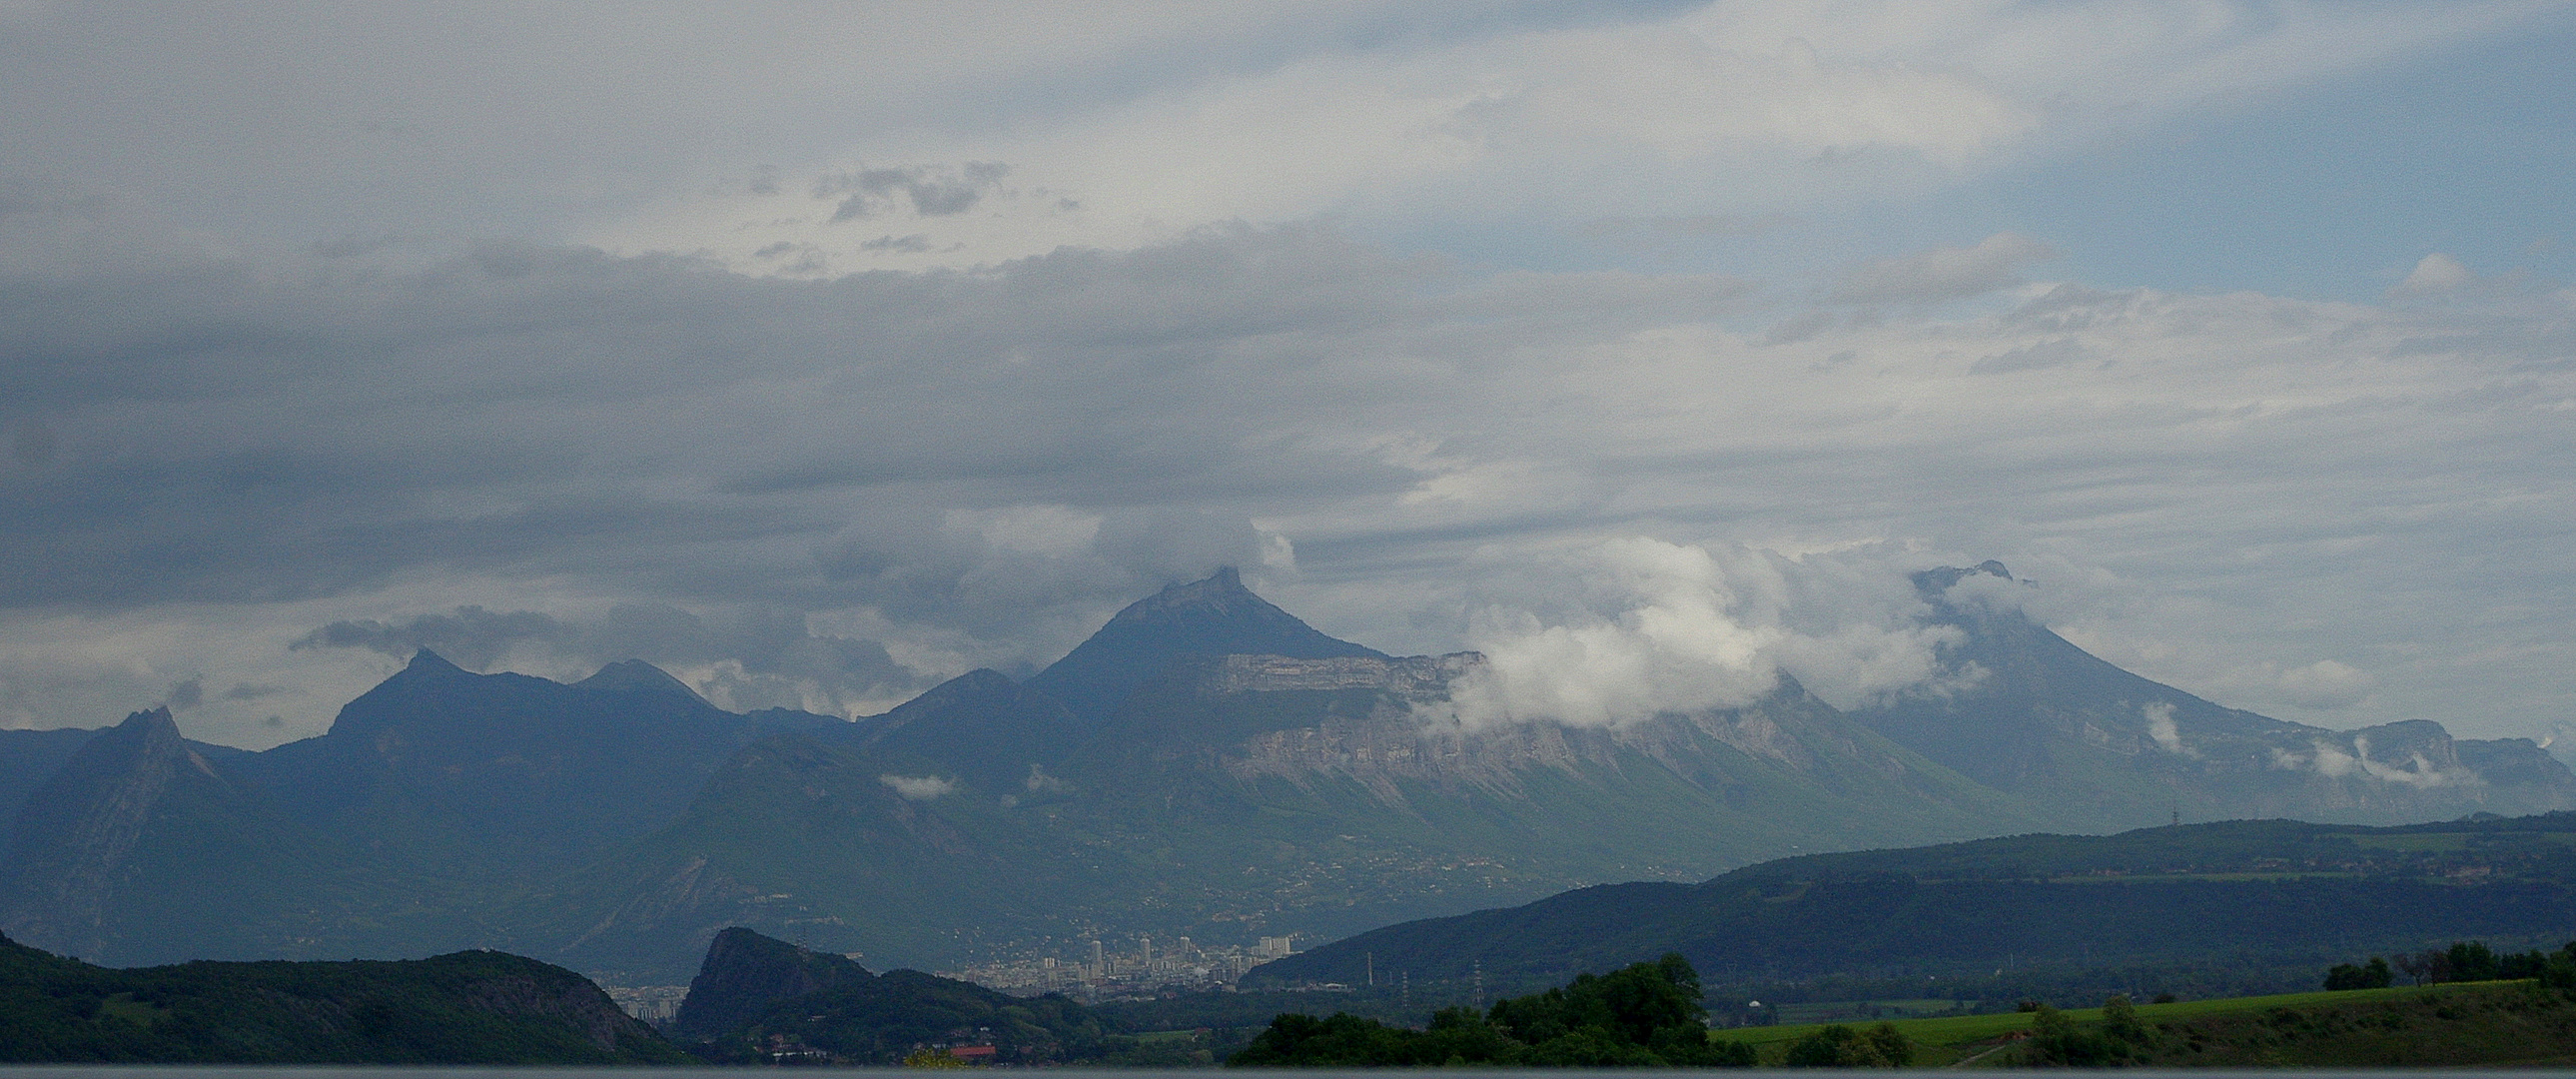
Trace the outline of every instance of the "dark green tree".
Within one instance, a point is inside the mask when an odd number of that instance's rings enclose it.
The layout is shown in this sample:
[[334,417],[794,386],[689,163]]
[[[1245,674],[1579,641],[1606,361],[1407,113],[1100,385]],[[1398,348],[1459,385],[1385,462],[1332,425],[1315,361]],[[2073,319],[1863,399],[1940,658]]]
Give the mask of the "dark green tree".
[[1896,1068],[1911,1062],[1912,1047],[1890,1023],[1881,1023],[1866,1033],[1841,1024],[1829,1025],[1793,1043],[1788,1050],[1784,1062],[1788,1067],[1877,1067]]
[[2482,981],[2495,980],[2499,975],[2499,964],[2493,951],[2482,941],[2453,942],[2447,952],[2449,974],[2445,981]]
[[[2129,1063],[2138,1056],[2138,1047],[2107,1029],[2087,1029],[2054,1008],[2042,1004],[2034,1014],[2034,1035],[2025,1042],[2023,1051],[2026,1062],[2036,1066],[2109,1067]],[[2128,1016],[2129,1024],[2135,1025],[2134,1010]],[[2115,998],[2125,1005],[2125,998]]]
[[1713,1041],[1708,1034],[1697,973],[1677,954],[1634,965],[1603,975],[1581,974],[1570,984],[1538,994],[1499,1001],[1484,1016],[1463,1008],[1437,1012],[1426,1031],[1410,1031],[1343,1014],[1320,1020],[1306,1015],[1280,1015],[1252,1043],[1229,1060],[1229,1065],[1312,1067],[1486,1065],[1581,1067],[1751,1066],[1755,1058],[1750,1046],[1731,1040]]
[[2385,958],[2373,956],[2366,964],[2338,964],[2329,970],[2323,987],[2331,991],[2385,988],[2393,982],[2393,972]]

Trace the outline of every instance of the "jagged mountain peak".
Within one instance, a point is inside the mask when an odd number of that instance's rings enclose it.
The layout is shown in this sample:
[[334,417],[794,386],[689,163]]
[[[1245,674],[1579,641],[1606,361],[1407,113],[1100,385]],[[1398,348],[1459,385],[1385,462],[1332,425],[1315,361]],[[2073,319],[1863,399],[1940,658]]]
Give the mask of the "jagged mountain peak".
[[10,831],[7,860],[0,862],[0,931],[47,949],[95,956],[105,944],[113,904],[134,876],[129,860],[173,784],[188,782],[190,761],[209,778],[214,772],[187,747],[166,706],[135,713],[89,740],[32,796]]
[[119,730],[133,729],[139,732],[147,729],[154,735],[164,734],[175,739],[178,735],[173,715],[167,706],[157,706],[153,708],[132,713],[114,729]]
[[1121,610],[1088,639],[1028,683],[1060,699],[1085,719],[1098,720],[1116,707],[1128,693],[1185,655],[1263,654],[1309,659],[1361,656],[1384,659],[1384,653],[1326,635],[1247,589],[1235,568],[1228,565],[1203,580],[1171,585]]
[[654,665],[640,659],[627,659],[606,665],[591,676],[574,684],[579,688],[602,691],[685,696],[693,701],[702,700],[695,691],[674,676]]
[[419,676],[453,673],[466,673],[463,669],[426,646],[416,650],[401,673]]

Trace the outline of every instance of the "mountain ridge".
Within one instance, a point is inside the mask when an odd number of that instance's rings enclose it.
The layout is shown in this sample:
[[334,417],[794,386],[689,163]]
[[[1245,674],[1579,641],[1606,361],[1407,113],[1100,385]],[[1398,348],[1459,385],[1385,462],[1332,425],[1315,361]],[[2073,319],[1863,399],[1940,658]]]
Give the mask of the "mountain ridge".
[[[926,966],[1141,933],[1222,942],[1285,934],[1332,939],[1416,918],[1517,903],[1609,879],[1687,881],[1799,851],[1898,846],[2040,830],[2105,830],[2168,819],[2285,813],[2364,823],[2576,805],[2576,777],[2528,741],[2456,740],[2428,721],[2339,733],[2226,709],[2102,663],[2015,610],[1979,607],[1955,588],[1968,574],[2010,579],[1995,565],[1918,577],[1930,613],[1958,629],[1943,663],[1987,672],[1948,697],[1841,712],[1784,676],[1770,696],[1741,707],[1646,717],[1611,727],[1437,725],[1451,682],[1487,661],[1474,654],[1396,658],[1321,634],[1221,573],[1136,602],[1048,671],[1094,695],[1088,716],[1035,679],[972,670],[886,713],[853,722],[786,711],[726,713],[651,666],[626,660],[577,683],[465,671],[427,651],[349,705],[328,734],[259,753],[130,755],[95,778],[177,792],[148,808],[132,858],[156,884],[126,887],[82,952],[134,963],[200,956],[404,955],[468,946],[506,947],[644,984],[685,978],[716,931],[735,924],[881,964]],[[0,894],[1,925],[79,923],[76,905],[21,887]],[[1974,745],[2031,743],[2028,759],[1997,766]],[[1227,644],[1283,642],[1310,655],[1220,652]]]

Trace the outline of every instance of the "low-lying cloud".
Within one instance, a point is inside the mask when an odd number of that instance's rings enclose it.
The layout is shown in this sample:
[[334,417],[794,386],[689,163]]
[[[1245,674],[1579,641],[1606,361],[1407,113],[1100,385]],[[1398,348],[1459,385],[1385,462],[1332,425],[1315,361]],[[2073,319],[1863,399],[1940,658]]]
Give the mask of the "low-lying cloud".
[[2322,739],[2313,742],[2309,753],[2276,749],[2271,752],[2272,768],[2291,771],[2311,771],[2328,778],[2362,777],[2424,789],[2481,782],[2475,773],[2459,769],[2445,769],[2419,753],[2409,752],[2397,764],[2373,758],[2370,737],[2356,734],[2350,751]]
[[905,799],[916,801],[931,801],[953,792],[956,785],[954,781],[947,778],[935,776],[904,776],[892,774],[884,774],[879,777],[881,782]]
[[1489,661],[1452,684],[1451,719],[1467,727],[1542,721],[1589,727],[1615,727],[1665,715],[1744,706],[1773,693],[1786,673],[1828,703],[1851,709],[1898,692],[1936,688],[1943,677],[1937,648],[1957,638],[1957,630],[1916,622],[1922,610],[1901,570],[1864,561],[1798,560],[1767,552],[1686,545],[1639,537],[1602,543],[1564,569],[1583,588],[1580,601],[1551,613],[1496,607],[1479,616],[1470,641]]

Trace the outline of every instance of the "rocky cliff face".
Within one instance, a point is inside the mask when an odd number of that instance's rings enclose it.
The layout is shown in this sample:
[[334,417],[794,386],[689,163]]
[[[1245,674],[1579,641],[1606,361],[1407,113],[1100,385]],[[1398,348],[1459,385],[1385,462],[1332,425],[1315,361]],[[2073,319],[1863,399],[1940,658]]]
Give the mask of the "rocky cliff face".
[[875,976],[855,962],[836,955],[815,952],[735,926],[719,932],[711,942],[673,1025],[685,1037],[706,1038],[724,1034],[752,1021],[778,1001],[866,982]]
[[184,769],[213,778],[212,768],[186,747],[166,708],[138,713],[92,739],[29,800],[10,837],[9,876],[0,927],[12,938],[58,954],[98,956],[107,946],[111,903],[130,874],[130,861],[155,808]]

